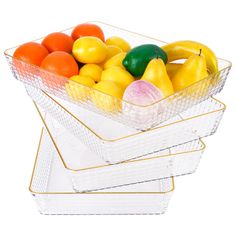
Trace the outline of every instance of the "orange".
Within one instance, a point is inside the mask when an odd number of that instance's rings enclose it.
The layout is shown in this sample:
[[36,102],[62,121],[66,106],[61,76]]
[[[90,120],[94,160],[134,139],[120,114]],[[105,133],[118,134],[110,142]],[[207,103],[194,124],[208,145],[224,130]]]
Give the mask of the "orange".
[[73,39],[70,36],[60,32],[54,32],[56,33],[52,33],[45,37],[43,41],[42,40],[42,45],[46,47],[47,48],[49,52],[60,51],[64,51],[70,53],[72,52],[73,43]]
[[32,64],[40,67],[41,63],[48,54],[48,50],[42,45],[38,43],[33,42],[29,42],[22,45],[17,48],[13,55],[13,57],[26,63]]
[[79,68],[74,58],[68,53],[61,51],[55,51],[57,52],[53,52],[46,57],[42,62],[41,67],[46,70],[50,72],[55,74],[56,75],[52,75],[48,73],[43,72],[42,70],[41,75],[41,76],[44,80],[43,81],[47,86],[52,87],[58,86],[58,87],[63,85],[68,81],[62,77],[56,76],[57,75],[63,76],[69,78],[79,73]]
[[75,40],[81,37],[88,36],[92,36],[100,38],[104,43],[105,39],[104,34],[102,30],[98,25],[90,23],[84,23],[76,26],[73,30],[71,34],[72,38]]
[[53,52],[46,57],[42,62],[41,66],[42,68],[51,72],[55,74],[63,76],[68,78],[74,75],[78,74],[79,70],[78,66],[74,58],[68,53],[61,51],[55,51],[57,52]]

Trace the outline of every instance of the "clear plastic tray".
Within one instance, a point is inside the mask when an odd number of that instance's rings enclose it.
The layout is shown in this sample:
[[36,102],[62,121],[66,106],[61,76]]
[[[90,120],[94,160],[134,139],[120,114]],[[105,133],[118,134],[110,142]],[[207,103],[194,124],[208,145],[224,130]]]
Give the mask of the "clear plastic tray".
[[64,214],[68,215],[79,214],[161,214],[165,212],[174,189],[174,182],[173,178],[128,186],[120,187],[115,190],[84,193],[74,193],[71,184],[66,175],[65,170],[59,159],[55,150],[51,145],[50,138],[44,133],[42,133],[36,159],[29,188],[32,195],[38,206],[40,213],[45,214]]
[[113,165],[107,165],[104,161],[94,154],[84,145],[57,122],[47,114],[43,120],[46,129],[59,156],[73,183],[74,190],[78,192],[84,192],[111,188],[155,180],[170,177],[193,173],[197,168],[201,157],[204,151],[205,147],[204,143],[200,140],[197,140],[149,155],[145,157]]
[[[5,55],[15,78],[23,82],[23,83],[31,85],[56,96],[77,104],[78,105],[94,112],[98,113],[129,126],[140,130],[144,130],[152,128],[182,112],[221,91],[224,85],[231,66],[230,62],[222,59],[218,59],[219,69],[217,73],[210,76],[158,102],[145,106],[139,106],[116,98],[80,84],[72,81],[68,85],[68,79],[48,72],[39,67],[28,64],[13,58],[13,54],[16,48],[17,47],[5,50]],[[161,46],[165,44],[165,42],[148,37],[99,22],[93,22],[101,26],[105,33],[106,37],[116,35],[127,39],[133,47],[145,43],[152,43]],[[105,111],[96,107],[91,100],[92,94],[95,94],[104,101],[108,107],[112,107],[111,111]],[[85,94],[91,94],[91,96],[86,96],[86,98],[80,99],[76,95],[80,90],[84,90]],[[72,28],[64,31],[66,33],[70,34]],[[70,92],[68,96],[66,89],[69,87]],[[43,39],[35,40],[39,42]]]
[[225,105],[214,98],[211,98],[199,104],[171,119],[159,126],[148,131],[143,132],[130,128],[119,123],[79,108],[70,103],[63,101],[58,102],[40,90],[31,87],[27,87],[28,93],[35,102],[45,111],[50,114],[95,153],[108,163],[116,163],[143,156],[153,152],[161,150],[204,137],[211,135],[215,132],[219,124],[225,109]]

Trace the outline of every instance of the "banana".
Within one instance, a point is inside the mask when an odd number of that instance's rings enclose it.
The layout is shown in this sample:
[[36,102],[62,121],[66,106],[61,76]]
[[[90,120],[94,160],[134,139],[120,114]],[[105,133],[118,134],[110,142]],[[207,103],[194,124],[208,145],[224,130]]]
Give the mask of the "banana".
[[162,48],[167,54],[168,58],[168,62],[171,62],[180,59],[186,59],[193,54],[199,54],[200,48],[201,50],[201,54],[205,56],[207,67],[209,73],[214,73],[218,72],[218,64],[217,59],[214,53],[211,49],[204,45],[198,42],[186,40],[187,41],[179,41],[175,42],[162,46]]
[[166,68],[168,75],[170,78],[171,79],[177,71],[183,64],[179,63],[167,63],[166,66]]

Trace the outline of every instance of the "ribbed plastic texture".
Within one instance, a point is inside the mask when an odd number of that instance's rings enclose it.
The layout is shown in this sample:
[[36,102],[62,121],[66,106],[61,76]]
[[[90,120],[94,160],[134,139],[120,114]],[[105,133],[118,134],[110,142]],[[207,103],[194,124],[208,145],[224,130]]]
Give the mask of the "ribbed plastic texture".
[[74,135],[105,161],[109,163],[116,163],[142,156],[194,140],[213,134],[217,128],[224,112],[225,108],[224,104],[212,98],[209,99],[197,105],[164,123],[159,126],[148,131],[143,132],[133,129],[114,121],[80,108],[68,102],[61,100],[60,103],[56,101],[40,90],[27,85],[27,91],[30,96],[38,105],[72,133]]
[[[91,88],[82,85],[72,81],[69,82],[67,78],[55,75],[44,70],[39,67],[31,65],[15,59],[12,56],[16,48],[13,48],[6,51],[5,54],[11,69],[15,78],[23,82],[23,83],[31,85],[56,96],[72,102],[80,106],[92,111],[139,130],[146,130],[156,126],[162,122],[167,120],[221,91],[225,83],[228,74],[231,67],[231,63],[222,59],[218,59],[219,71],[200,81],[173,95],[153,104],[146,106],[138,106],[103,93]],[[107,37],[116,35],[124,38],[129,41],[132,47],[142,44],[151,43],[161,46],[165,44],[165,42],[157,40],[111,26],[103,23],[95,22],[97,24],[101,26]],[[70,34],[71,29],[64,32]]]
[[30,185],[30,190],[38,206],[39,210],[42,214],[61,214],[65,215],[84,214],[161,214],[165,212],[174,189],[174,183],[172,178],[156,181],[128,186],[120,187],[115,190],[104,191],[85,193],[74,193],[71,184],[66,175],[65,170],[57,155],[58,155],[45,131],[42,136],[34,168]]
[[46,128],[62,161],[72,180],[74,189],[76,191],[81,192],[105,189],[132,184],[155,180],[170,177],[194,173],[197,168],[205,148],[204,142],[197,140],[152,154],[144,157],[114,165],[108,165],[92,152],[77,139],[48,115],[45,116],[44,123]]

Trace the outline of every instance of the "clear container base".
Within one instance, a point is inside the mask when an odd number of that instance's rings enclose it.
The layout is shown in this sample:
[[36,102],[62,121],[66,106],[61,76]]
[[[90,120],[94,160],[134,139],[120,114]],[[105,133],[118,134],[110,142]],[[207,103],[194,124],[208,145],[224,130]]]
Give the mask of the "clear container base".
[[117,164],[109,165],[92,152],[75,137],[56,121],[47,114],[44,120],[45,127],[50,137],[52,144],[57,151],[59,157],[68,173],[68,176],[71,178],[74,190],[78,192],[85,192],[104,189],[116,188],[120,186],[135,184],[175,176],[190,174],[196,171],[202,155],[205,149],[205,145],[201,140],[197,140],[180,145],[154,153],[148,155],[141,158],[136,159]]
[[214,134],[220,122],[225,110],[225,105],[216,99],[211,98],[195,106],[152,129],[144,132],[141,132],[116,122],[73,105],[73,104],[60,100],[56,100],[40,90],[27,86],[28,95],[34,100],[41,112],[46,112],[49,114],[98,156],[106,162],[112,164],[121,162],[137,158],[162,150]]
[[43,131],[41,137],[31,181],[29,188],[41,214],[72,215],[102,215],[107,214],[111,215],[128,214],[162,214],[165,212],[174,189],[174,182],[173,178],[133,185],[121,187],[114,190],[99,191],[87,193],[75,193],[71,187],[71,183],[67,177],[63,166],[59,159],[55,150],[51,145],[50,138]]

